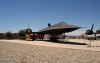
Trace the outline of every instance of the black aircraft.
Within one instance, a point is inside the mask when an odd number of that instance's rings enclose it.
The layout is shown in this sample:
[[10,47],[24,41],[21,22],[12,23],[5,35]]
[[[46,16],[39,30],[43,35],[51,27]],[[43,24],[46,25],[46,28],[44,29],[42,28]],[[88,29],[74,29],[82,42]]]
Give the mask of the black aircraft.
[[86,30],[86,34],[89,35],[90,35],[94,34],[93,30],[94,24],[93,24],[90,30]]
[[63,34],[61,33],[71,32],[80,28],[81,28],[81,27],[73,25],[67,24],[64,22],[60,22],[60,23],[53,25],[52,26],[49,22],[48,25],[49,26],[45,28],[38,31],[39,32],[43,33],[44,34],[49,34],[50,36],[50,38],[48,38],[52,41],[54,41],[58,40],[58,37],[56,36]]
[[[86,37],[86,39],[91,40],[96,40],[96,35],[97,33],[93,31],[94,25],[93,23],[91,29],[85,31],[87,32],[84,34],[88,35]],[[93,36],[91,36],[92,34]],[[94,34],[95,35],[93,35],[93,34]]]
[[97,29],[96,34],[100,34],[100,30],[98,30]]

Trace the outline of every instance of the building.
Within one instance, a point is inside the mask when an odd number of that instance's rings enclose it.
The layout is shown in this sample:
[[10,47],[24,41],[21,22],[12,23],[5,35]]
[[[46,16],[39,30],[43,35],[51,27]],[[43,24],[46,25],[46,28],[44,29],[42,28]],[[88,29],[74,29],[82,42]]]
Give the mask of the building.
[[4,33],[0,33],[0,39],[4,39]]

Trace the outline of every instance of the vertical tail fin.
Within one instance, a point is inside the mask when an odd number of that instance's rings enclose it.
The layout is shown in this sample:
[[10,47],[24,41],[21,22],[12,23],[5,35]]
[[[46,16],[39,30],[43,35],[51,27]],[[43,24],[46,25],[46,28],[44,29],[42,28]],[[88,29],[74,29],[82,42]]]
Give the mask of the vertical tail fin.
[[92,24],[91,30],[93,30],[94,24]]
[[52,24],[48,23],[48,27],[52,26],[50,25]]

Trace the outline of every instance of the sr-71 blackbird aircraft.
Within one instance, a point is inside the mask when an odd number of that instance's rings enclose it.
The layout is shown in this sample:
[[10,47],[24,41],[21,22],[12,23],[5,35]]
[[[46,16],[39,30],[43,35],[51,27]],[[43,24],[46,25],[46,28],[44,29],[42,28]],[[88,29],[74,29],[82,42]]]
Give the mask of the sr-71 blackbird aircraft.
[[52,26],[49,22],[48,25],[49,26],[45,28],[40,30],[37,32],[32,32],[32,30],[30,29],[26,29],[26,39],[31,39],[35,40],[38,39],[42,39],[43,41],[44,35],[45,34],[49,34],[50,36],[49,40],[50,39],[52,41],[57,41],[58,39],[58,35],[61,35],[62,33],[71,32],[76,30],[80,28],[81,28],[81,27],[73,25],[67,24],[64,22],[60,22],[60,23],[53,25]]

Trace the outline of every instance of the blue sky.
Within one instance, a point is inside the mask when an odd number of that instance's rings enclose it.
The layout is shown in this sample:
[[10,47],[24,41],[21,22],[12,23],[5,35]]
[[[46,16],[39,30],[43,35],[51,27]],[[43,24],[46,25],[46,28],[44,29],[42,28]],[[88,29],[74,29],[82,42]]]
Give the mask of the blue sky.
[[83,31],[89,29],[90,29],[92,24],[95,24],[94,29],[95,30],[96,30],[100,29],[100,0],[0,0],[0,32],[5,32],[9,31],[13,32],[17,32],[21,29],[26,29],[28,27],[28,23],[30,23],[30,27],[33,31],[37,31],[43,28],[47,27],[47,23],[51,23],[52,25],[62,21],[67,23],[70,24],[79,26],[83,27],[87,27],[86,28],[82,28],[77,31]]

